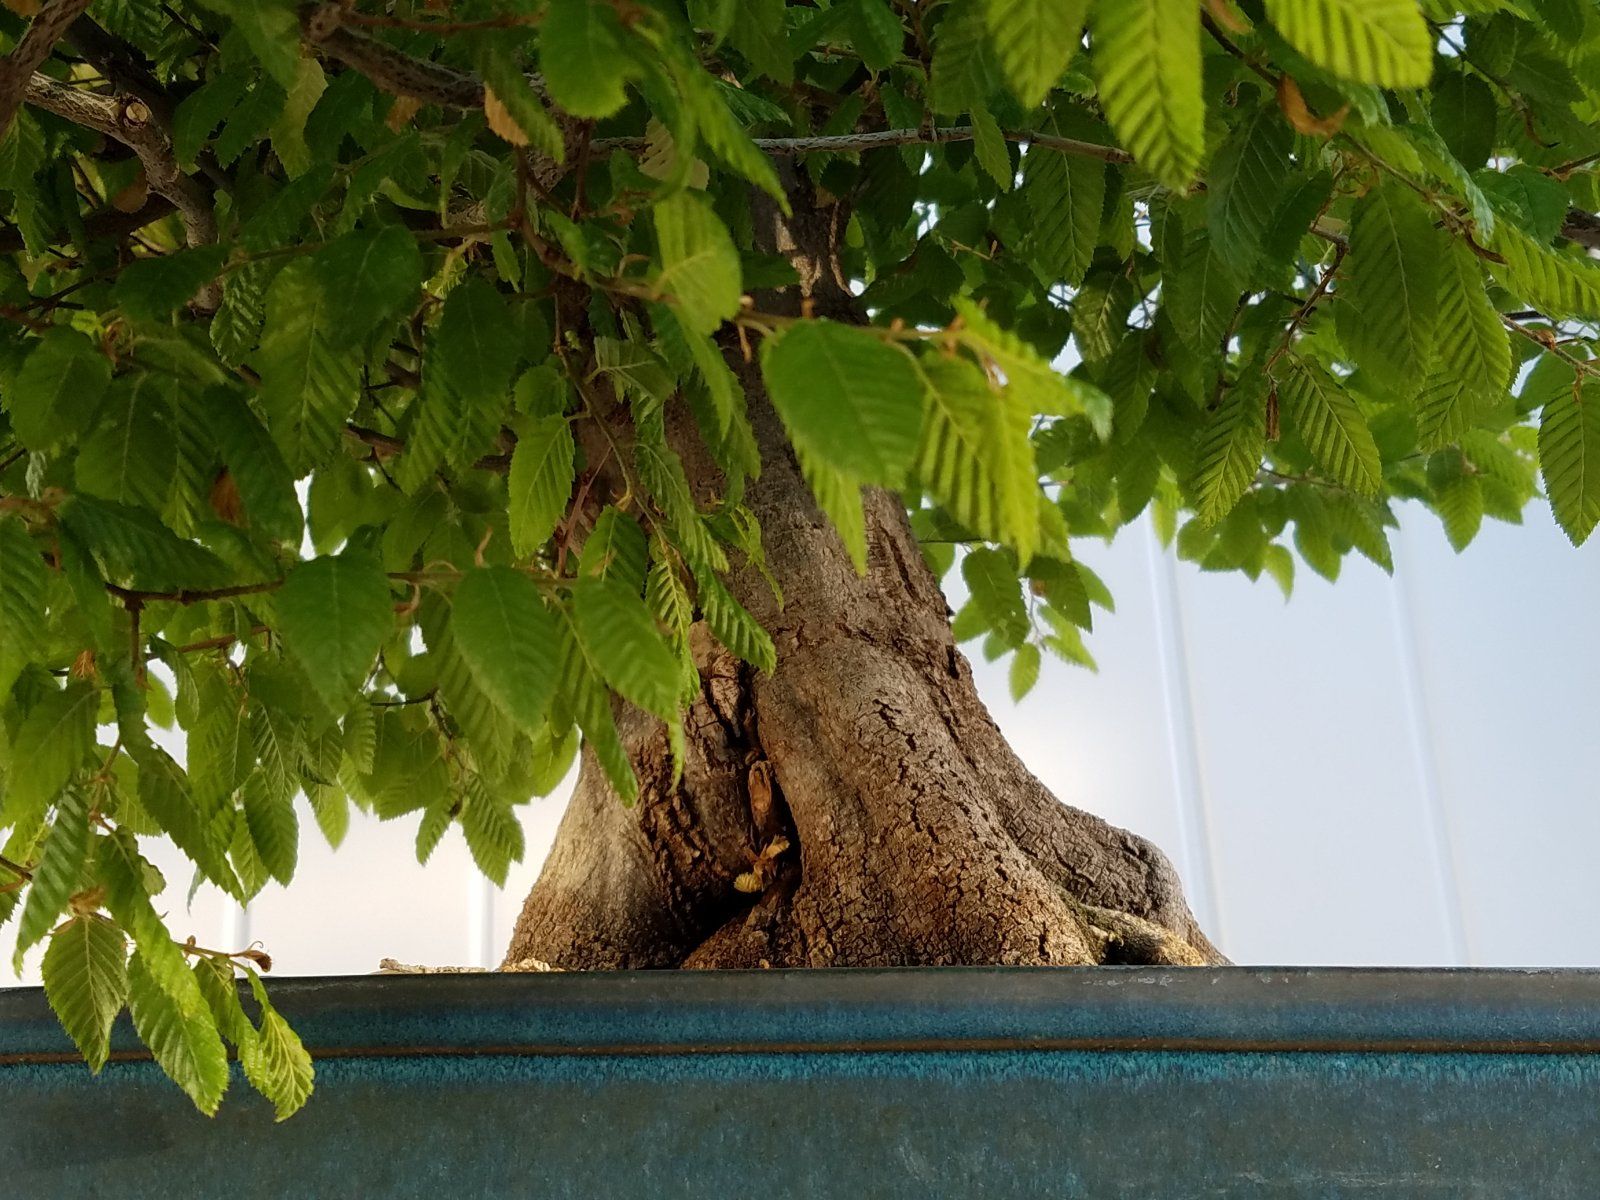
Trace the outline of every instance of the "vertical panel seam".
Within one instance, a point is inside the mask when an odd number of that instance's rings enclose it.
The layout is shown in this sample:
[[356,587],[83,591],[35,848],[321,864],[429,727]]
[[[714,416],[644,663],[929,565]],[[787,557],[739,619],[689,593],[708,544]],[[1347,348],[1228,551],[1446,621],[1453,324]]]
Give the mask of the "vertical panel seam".
[[1472,966],[1477,960],[1468,931],[1466,908],[1459,858],[1451,831],[1439,768],[1439,750],[1423,678],[1423,668],[1411,590],[1406,583],[1403,560],[1396,563],[1391,582],[1395,633],[1406,713],[1410,730],[1414,763],[1421,792],[1426,826],[1444,915],[1449,948],[1456,965]]
[[1199,734],[1193,699],[1193,678],[1183,620],[1182,603],[1174,561],[1161,544],[1149,519],[1141,523],[1146,543],[1156,620],[1157,647],[1167,728],[1169,757],[1178,801],[1179,824],[1187,859],[1186,884],[1193,906],[1207,932],[1220,947],[1225,941],[1222,907],[1216,884],[1216,860],[1213,830],[1204,780]]

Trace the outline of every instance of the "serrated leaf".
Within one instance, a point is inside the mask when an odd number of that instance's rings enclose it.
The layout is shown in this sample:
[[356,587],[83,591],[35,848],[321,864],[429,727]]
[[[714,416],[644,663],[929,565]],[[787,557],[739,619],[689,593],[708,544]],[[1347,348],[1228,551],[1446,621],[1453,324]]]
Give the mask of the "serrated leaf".
[[1121,0],[1096,5],[1091,16],[1093,61],[1101,105],[1119,141],[1162,185],[1184,190],[1193,179],[1204,150],[1200,7],[1189,0]]
[[508,498],[510,531],[513,548],[519,557],[531,558],[548,540],[565,514],[574,480],[574,442],[569,424],[563,416],[554,415],[526,419],[518,428],[518,440],[512,454],[508,480]]
[[491,129],[511,145],[530,146],[559,163],[564,160],[565,148],[563,132],[536,94],[509,47],[496,39],[485,39],[479,43],[478,66],[485,84],[484,111]]
[[1290,420],[1320,464],[1337,481],[1359,494],[1376,495],[1382,487],[1382,471],[1378,448],[1363,414],[1354,400],[1336,378],[1319,365],[1306,359],[1294,359],[1280,384],[1280,394]]
[[41,547],[35,543],[20,520],[7,514],[0,514],[0,700],[7,696],[24,665],[39,651],[44,638],[47,576]]
[[112,922],[99,915],[88,914],[77,916],[55,932],[43,958],[41,976],[47,1001],[92,1070],[98,1073],[109,1057],[109,1037],[112,1023],[127,998],[129,989],[125,936]]
[[1043,281],[1076,284],[1082,281],[1098,243],[1105,198],[1106,165],[1095,158],[1063,154],[1043,147],[1033,147],[1024,160],[1024,181],[1022,190],[1033,223],[1029,239]]
[[981,547],[968,553],[962,560],[961,571],[973,604],[981,615],[983,629],[994,631],[1006,646],[1020,646],[1028,635],[1029,623],[1022,596],[1021,584],[1015,565],[1004,552],[990,547]]
[[323,331],[333,345],[357,345],[386,321],[394,320],[410,310],[419,298],[425,268],[415,238],[399,225],[387,225],[375,230],[359,230],[343,235],[318,252],[313,259],[322,288],[339,298],[341,319]]
[[4,397],[4,406],[16,435],[29,450],[46,452],[89,426],[111,378],[111,367],[103,353],[83,334],[57,325],[36,342]]
[[541,23],[540,64],[551,95],[565,110],[577,117],[600,118],[612,115],[626,103],[625,83],[637,71],[623,46],[624,34],[614,6],[601,0],[551,0]]
[[1081,41],[1084,20],[1089,7],[1089,0],[985,0],[984,12],[995,55],[1015,95],[1025,108],[1036,107],[1063,73]]
[[286,885],[291,882],[298,861],[299,825],[291,794],[268,785],[258,774],[247,782],[241,792],[242,804],[246,827],[258,858],[269,874],[280,883]]
[[1163,282],[1167,313],[1180,336],[1197,352],[1210,355],[1218,351],[1222,336],[1232,320],[1244,289],[1239,277],[1205,230],[1196,230],[1183,239],[1181,251],[1177,261],[1168,263]]
[[1013,702],[1020,702],[1036,686],[1041,668],[1041,654],[1037,646],[1031,643],[1025,643],[1014,651],[1008,673],[1008,682],[1010,694]]
[[510,864],[521,861],[525,850],[523,829],[511,807],[497,800],[480,781],[474,780],[468,790],[468,795],[460,816],[463,833],[475,863],[481,872],[498,886],[504,886]]
[[574,621],[584,651],[607,684],[626,700],[663,719],[675,718],[678,708],[678,684],[677,661],[640,597],[625,584],[609,579],[585,580],[573,589]]
[[311,1058],[298,1036],[271,1004],[265,986],[254,971],[247,971],[250,985],[261,1014],[254,1036],[243,1040],[239,1046],[240,1064],[252,1086],[273,1104],[277,1122],[285,1120],[301,1109],[314,1090],[314,1068]]
[[1541,245],[1508,221],[1499,221],[1490,247],[1501,257],[1500,263],[1490,262],[1489,270],[1508,291],[1552,319],[1571,318],[1592,319],[1600,315],[1600,267],[1589,260]]
[[638,522],[613,506],[607,506],[596,519],[579,558],[577,574],[587,577],[615,579],[634,593],[643,589],[647,567],[647,545],[644,533]]
[[291,569],[274,597],[279,633],[287,650],[301,666],[314,690],[334,712],[341,712],[370,669],[381,645],[393,627],[394,619],[388,579],[375,560],[356,551],[304,561]]
[[56,816],[44,843],[43,851],[30,886],[17,929],[14,965],[19,971],[24,953],[48,935],[53,924],[66,908],[82,877],[89,841],[89,799],[87,791],[77,788],[69,788],[62,792],[56,807]]
[[204,588],[215,584],[227,573],[221,561],[204,547],[175,535],[149,510],[78,494],[65,501],[59,509],[63,528],[97,561],[107,580],[124,586],[160,589]]
[[662,268],[656,280],[656,289],[675,303],[678,312],[691,333],[709,334],[738,312],[741,290],[739,255],[727,230],[706,199],[683,190],[657,203],[653,211]]
[[1557,393],[1547,401],[1542,412],[1538,439],[1540,466],[1547,496],[1558,523],[1574,545],[1582,545],[1600,520],[1600,387],[1589,381]]
[[1428,211],[1411,192],[1393,184],[1374,189],[1357,204],[1350,234],[1350,252],[1341,273],[1334,307],[1339,338],[1359,364],[1398,391],[1419,379],[1432,356],[1438,324],[1441,245]]
[[1209,524],[1219,521],[1230,512],[1255,480],[1265,448],[1266,420],[1265,387],[1258,379],[1231,387],[1200,433],[1196,451],[1196,471],[1192,486],[1196,497],[1196,508],[1201,520]]
[[346,420],[354,410],[359,397],[359,359],[343,346],[342,311],[337,292],[324,285],[314,262],[304,259],[292,262],[277,275],[267,292],[264,330],[256,361],[261,380],[258,402],[270,433],[298,478],[335,452]]
[[893,487],[902,481],[916,454],[924,403],[924,383],[909,353],[863,330],[829,321],[818,320],[799,323],[763,345],[762,368],[771,398],[797,447],[827,466],[865,481]]
[[23,826],[38,820],[87,757],[94,745],[94,731],[101,693],[94,686],[84,681],[71,681],[65,688],[49,690],[30,710],[12,737],[12,744],[27,751],[12,759],[0,808],[0,824]]
[[240,494],[249,523],[265,535],[297,546],[301,540],[304,518],[292,474],[270,435],[242,398],[228,391],[208,394],[203,410],[218,452]]
[[1292,45],[1319,66],[1342,78],[1389,88],[1426,87],[1433,71],[1434,40],[1415,0],[1265,0],[1269,19]]
[[164,321],[187,304],[203,286],[213,281],[227,259],[227,249],[214,244],[136,259],[125,268],[118,277],[114,292],[117,303],[133,320]]
[[702,572],[696,576],[700,609],[708,627],[718,642],[740,659],[769,674],[776,669],[776,650],[770,636],[754,617],[713,574]]
[[1024,564],[1032,557],[1039,540],[1038,476],[1030,434],[1033,414],[1010,388],[1000,388],[967,359],[932,360],[923,366],[931,387],[916,471],[923,484],[962,525],[985,538],[1010,545]]
[[847,474],[821,461],[811,454],[796,447],[796,454],[802,473],[821,511],[827,516],[858,574],[865,575],[867,570],[867,550],[865,521],[860,482]]
[[1274,105],[1265,104],[1231,134],[1214,157],[1208,173],[1207,222],[1218,256],[1238,276],[1250,278],[1277,206],[1288,189],[1293,132]]
[[78,491],[113,501],[159,510],[171,486],[177,463],[177,441],[173,438],[174,414],[164,381],[143,375],[118,381],[101,405],[95,425],[81,443],[75,468]]
[[560,632],[558,622],[544,601],[537,585],[526,574],[506,567],[486,567],[469,571],[456,588],[451,611],[451,632],[477,683],[506,714],[530,732],[542,724],[554,693],[560,665]]
[[[195,984],[194,993],[200,1003],[181,1002],[168,993],[151,972],[142,947],[129,960],[127,976],[129,1009],[137,1032],[167,1076],[184,1089],[201,1113],[213,1116],[228,1085],[227,1053],[212,1013]],[[194,981],[186,969],[184,975]]]
[[1438,373],[1460,382],[1470,394],[1492,404],[1504,396],[1511,380],[1512,359],[1508,332],[1486,292],[1483,271],[1477,256],[1463,243],[1453,238],[1441,260],[1437,300],[1439,313],[1435,349]]

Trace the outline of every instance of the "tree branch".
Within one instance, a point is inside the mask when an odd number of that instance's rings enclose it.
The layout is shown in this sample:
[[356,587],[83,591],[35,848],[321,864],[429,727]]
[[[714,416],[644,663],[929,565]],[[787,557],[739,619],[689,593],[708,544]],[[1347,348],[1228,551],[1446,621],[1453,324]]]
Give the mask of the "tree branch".
[[485,93],[484,84],[472,76],[449,67],[407,55],[374,38],[343,27],[344,11],[337,3],[323,3],[306,11],[301,26],[306,42],[318,52],[339,61],[361,73],[390,94],[457,109],[481,109]]
[[1568,211],[1560,231],[1562,236],[1575,243],[1591,250],[1600,249],[1600,217],[1580,209],[1574,208]]
[[35,18],[22,38],[0,64],[0,141],[6,137],[29,88],[31,79],[38,68],[48,57],[56,43],[89,5],[90,0],[46,0],[46,5]]
[[[151,191],[171,202],[183,218],[188,246],[215,243],[218,234],[210,197],[203,186],[181,170],[168,137],[155,122],[150,108],[141,100],[105,96],[68,87],[36,72],[27,83],[25,94],[27,101],[64,119],[96,131],[129,147],[139,158]],[[219,297],[208,296],[214,285],[202,291],[201,305],[214,308]]]
[[[814,153],[846,153],[909,145],[969,142],[976,135],[971,127],[891,129],[848,134],[752,139],[758,148],[776,157]],[[1009,141],[1030,144],[1070,154],[1096,158],[1113,163],[1130,163],[1134,157],[1122,148],[1032,131],[1010,131],[1002,135]],[[596,151],[644,149],[646,143],[644,138],[613,138],[594,141],[593,147]]]

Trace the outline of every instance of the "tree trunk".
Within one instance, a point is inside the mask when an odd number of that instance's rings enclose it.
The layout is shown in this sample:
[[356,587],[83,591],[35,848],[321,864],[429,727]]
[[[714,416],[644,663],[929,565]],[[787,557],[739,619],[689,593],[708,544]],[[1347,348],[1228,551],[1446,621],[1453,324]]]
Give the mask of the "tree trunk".
[[[784,598],[781,608],[755,570],[736,571],[729,586],[775,638],[779,665],[766,677],[706,639],[700,660],[702,689],[686,716],[687,754],[682,779],[674,785],[665,730],[657,720],[625,707],[618,723],[641,783],[637,804],[625,808],[588,751],[553,850],[521,913],[506,962],[536,959],[564,968],[851,966],[1151,962],[1202,964],[1224,961],[1195,923],[1169,861],[1150,843],[1056,800],[1016,759],[977,696],[969,668],[952,640],[947,603],[916,545],[900,500],[877,489],[865,494],[870,570],[859,577],[804,481],[755,368],[737,354],[764,466],[745,497],[762,526],[767,562]],[[800,296],[762,296],[766,311],[796,311],[803,298],[818,314],[861,320],[833,254],[844,206],[823,207],[791,174],[793,219],[758,204],[764,248],[789,255],[801,275]],[[683,438],[691,478],[711,469]]]

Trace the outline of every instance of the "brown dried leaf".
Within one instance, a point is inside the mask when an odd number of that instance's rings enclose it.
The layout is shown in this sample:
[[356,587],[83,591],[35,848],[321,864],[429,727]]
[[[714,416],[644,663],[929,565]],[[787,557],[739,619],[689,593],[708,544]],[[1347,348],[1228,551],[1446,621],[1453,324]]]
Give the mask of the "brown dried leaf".
[[210,491],[209,498],[210,506],[222,520],[235,525],[243,525],[244,509],[242,499],[231,473],[224,468],[218,475]]
[[132,181],[117,192],[111,199],[111,206],[119,212],[134,213],[144,208],[148,200],[150,188],[148,178],[142,169]]
[[523,147],[529,144],[528,136],[503,103],[491,88],[485,86],[483,108],[490,129],[504,140],[514,146]]
[[1318,117],[1309,110],[1304,97],[1295,80],[1288,73],[1279,77],[1277,88],[1277,98],[1280,108],[1293,128],[1304,135],[1330,138],[1340,130],[1350,110],[1348,103],[1328,117]]
[[385,117],[385,124],[393,132],[400,132],[407,126],[423,106],[423,102],[418,98],[410,96],[397,96]]
[[42,5],[41,0],[0,0],[11,11],[24,18],[32,18],[38,13]]

